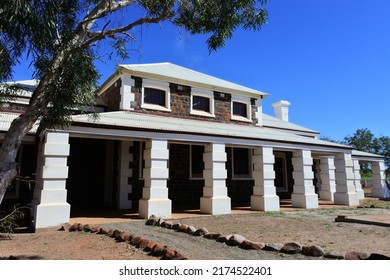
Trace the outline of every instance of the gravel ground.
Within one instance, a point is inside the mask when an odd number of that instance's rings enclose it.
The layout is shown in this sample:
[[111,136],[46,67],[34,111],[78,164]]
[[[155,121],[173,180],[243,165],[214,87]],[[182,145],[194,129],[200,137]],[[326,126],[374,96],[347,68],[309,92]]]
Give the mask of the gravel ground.
[[[183,224],[192,225],[196,228],[206,227],[210,232],[226,234],[239,234],[252,241],[267,243],[277,242],[283,244],[294,241],[304,245],[319,245],[327,252],[344,255],[352,251],[359,251],[367,254],[376,253],[390,256],[390,227],[350,223],[338,223],[334,221],[335,217],[340,214],[350,216],[375,215],[390,218],[390,209],[347,209],[330,209],[267,213],[259,212],[244,214],[212,216],[199,216],[174,220]],[[0,238],[0,259],[7,259],[11,256],[15,259],[35,259],[56,260],[60,259],[75,260],[123,260],[158,259],[126,243],[119,243],[107,236],[81,232],[58,231],[54,229],[35,233],[23,233],[13,234],[12,239]],[[272,260],[299,259],[310,259],[300,254],[294,255],[288,255],[276,252],[256,251],[249,251],[200,237],[196,237],[183,233],[155,226],[146,226],[144,220],[106,224],[100,224],[107,229],[121,229],[136,236],[142,236],[151,241],[161,243],[183,254],[189,259],[200,260],[245,260],[268,259]]]
[[105,224],[104,229],[120,229],[124,231],[132,233],[137,236],[142,236],[149,240],[159,243],[161,243],[182,253],[190,259],[205,260],[209,259],[216,260],[230,259],[234,260],[271,260],[294,259],[311,259],[302,255],[295,255],[295,256],[279,253],[270,252],[259,250],[261,251],[244,250],[237,247],[232,247],[225,244],[221,243],[201,237],[196,237],[169,229],[162,228],[157,226],[146,226],[144,222],[133,222],[129,223],[123,223]]
[[[278,242],[283,244],[294,241],[303,245],[319,245],[327,252],[344,255],[352,251],[359,251],[369,254],[378,253],[390,256],[390,228],[371,225],[351,223],[338,223],[334,222],[336,215],[343,214],[348,216],[359,215],[390,215],[390,209],[332,209],[299,211],[295,212],[259,213],[235,215],[225,215],[209,217],[201,217],[187,218],[173,221],[201,228],[205,227],[211,232],[226,234],[240,234],[250,240],[266,243]],[[107,229],[117,228],[154,241],[162,243],[184,254],[191,259],[311,259],[302,255],[288,255],[280,253],[261,251],[250,251],[244,250],[211,240],[199,237],[194,237],[187,234],[159,227],[146,226],[143,222],[133,222],[131,223],[117,223],[104,225]]]

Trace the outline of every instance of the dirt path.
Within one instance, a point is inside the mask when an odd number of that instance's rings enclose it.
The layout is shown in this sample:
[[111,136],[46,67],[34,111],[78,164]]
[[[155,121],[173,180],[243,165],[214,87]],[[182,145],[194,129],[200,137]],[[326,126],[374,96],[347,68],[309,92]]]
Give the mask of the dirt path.
[[[370,225],[334,222],[335,217],[339,214],[352,215],[390,215],[390,210],[382,209],[326,209],[289,212],[266,213],[260,212],[237,215],[205,216],[175,220],[177,222],[193,225],[197,228],[205,227],[211,232],[226,234],[240,234],[250,240],[267,243],[272,242],[285,243],[295,241],[305,245],[319,245],[327,252],[343,254],[352,251],[360,251],[368,254],[377,253],[390,256],[390,228]],[[128,259],[157,259],[125,243],[118,243],[107,236],[81,232],[52,231],[24,234],[15,234],[11,240],[5,239],[0,239],[0,259],[8,259],[10,255],[23,259],[57,259],[80,260],[84,259],[99,260],[109,259],[113,260]],[[290,255],[260,251],[247,251],[200,237],[194,237],[189,235],[158,227],[146,226],[142,220],[137,222],[105,224],[104,228],[111,229],[118,228],[148,239],[152,241],[162,243],[173,249],[182,253],[190,259],[303,259],[302,255]]]

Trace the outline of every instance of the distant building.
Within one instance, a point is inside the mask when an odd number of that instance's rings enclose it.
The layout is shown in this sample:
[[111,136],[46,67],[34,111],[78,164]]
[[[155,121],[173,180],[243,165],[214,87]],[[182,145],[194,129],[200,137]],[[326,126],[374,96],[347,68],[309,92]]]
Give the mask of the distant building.
[[[97,107],[99,118],[96,122],[87,114],[76,114],[70,127],[66,130],[48,130],[36,135],[38,123],[25,138],[18,159],[20,176],[35,179],[35,186],[33,194],[20,186],[23,182],[17,181],[5,196],[8,202],[21,201],[32,204],[35,228],[43,228],[68,222],[73,209],[93,209],[104,208],[135,209],[143,219],[153,214],[168,218],[174,210],[197,209],[204,213],[217,214],[226,214],[231,212],[232,207],[247,206],[256,211],[276,211],[280,209],[280,198],[291,198],[292,206],[306,209],[317,208],[319,199],[332,201],[336,204],[357,205],[364,196],[360,181],[359,162],[366,161],[373,163],[373,197],[384,197],[385,169],[383,157],[354,150],[350,147],[317,139],[318,132],[290,122],[288,118],[289,102],[282,100],[273,104],[275,117],[262,113],[262,101],[268,94],[169,63],[120,65],[99,89],[102,106]],[[0,128],[3,136],[13,119],[23,112],[37,81],[19,81],[19,85],[24,88],[20,95],[6,103],[0,114]]]

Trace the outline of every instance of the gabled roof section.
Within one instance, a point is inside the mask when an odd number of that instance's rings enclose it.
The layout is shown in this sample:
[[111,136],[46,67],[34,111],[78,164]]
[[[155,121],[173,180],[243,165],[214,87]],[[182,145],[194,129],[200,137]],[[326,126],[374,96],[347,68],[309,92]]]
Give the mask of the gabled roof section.
[[[253,89],[218,78],[180,66],[167,62],[162,63],[118,65],[116,74],[128,74],[145,78],[153,79],[190,86],[192,86],[204,89],[223,92],[227,93],[251,96],[256,98],[268,96],[268,94],[257,90]],[[115,74],[113,75],[105,83],[114,78]]]
[[320,132],[292,123],[293,122],[288,122],[272,116],[263,113],[263,126],[266,127],[290,131],[290,132],[295,133],[300,135],[313,136],[313,137],[318,135],[319,133]]

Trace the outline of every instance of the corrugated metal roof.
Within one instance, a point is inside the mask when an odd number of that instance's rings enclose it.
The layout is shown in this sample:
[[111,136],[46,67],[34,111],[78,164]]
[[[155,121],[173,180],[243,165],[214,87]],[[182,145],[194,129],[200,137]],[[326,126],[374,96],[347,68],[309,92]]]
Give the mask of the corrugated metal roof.
[[364,152],[357,150],[353,150],[352,152],[352,156],[360,157],[371,158],[384,158],[384,156],[370,153]]
[[[100,113],[99,118],[95,123],[100,125],[116,126],[125,128],[148,129],[158,131],[169,131],[175,133],[189,133],[229,137],[234,137],[261,140],[292,142],[302,144],[308,144],[339,148],[350,148],[347,146],[321,140],[315,138],[300,136],[292,133],[288,133],[269,128],[214,122],[208,122],[197,120],[146,114],[133,112],[121,111],[114,112]],[[84,115],[76,115],[72,117],[75,122],[87,124],[94,123],[89,114]]]
[[263,125],[268,127],[272,127],[280,129],[284,129],[302,132],[306,132],[312,134],[319,134],[319,132],[310,129],[293,123],[291,122],[284,121],[280,119],[263,113]]
[[[13,120],[17,118],[20,114],[19,113],[5,112],[1,112],[0,115],[0,131],[8,131],[11,124]],[[36,132],[38,128],[39,124],[40,123],[36,122],[30,131],[30,133],[36,133]]]
[[162,63],[118,65],[119,72],[121,69],[129,71],[133,75],[148,78],[162,80],[168,82],[176,83],[191,86],[196,86],[201,88],[229,93],[235,93],[247,95],[266,96],[269,94],[243,86],[221,79],[199,72],[167,62]]

